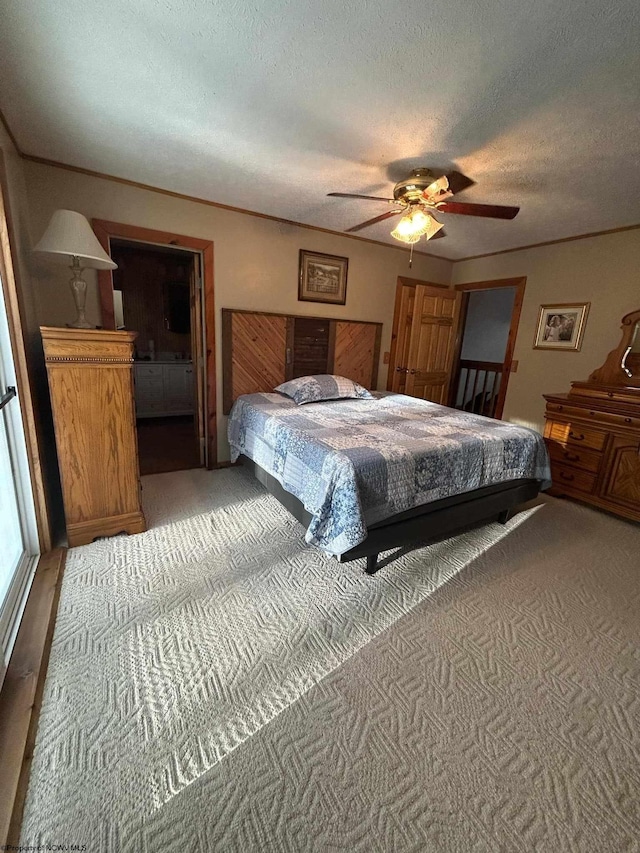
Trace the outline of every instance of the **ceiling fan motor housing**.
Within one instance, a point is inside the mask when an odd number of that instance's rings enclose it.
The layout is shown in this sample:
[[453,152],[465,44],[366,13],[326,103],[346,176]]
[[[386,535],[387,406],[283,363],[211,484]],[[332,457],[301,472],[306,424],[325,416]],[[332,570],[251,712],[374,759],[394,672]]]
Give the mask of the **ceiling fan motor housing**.
[[394,199],[405,204],[413,204],[424,200],[422,196],[423,191],[442,175],[435,174],[429,169],[423,167],[412,170],[408,178],[397,183],[394,188],[393,193]]

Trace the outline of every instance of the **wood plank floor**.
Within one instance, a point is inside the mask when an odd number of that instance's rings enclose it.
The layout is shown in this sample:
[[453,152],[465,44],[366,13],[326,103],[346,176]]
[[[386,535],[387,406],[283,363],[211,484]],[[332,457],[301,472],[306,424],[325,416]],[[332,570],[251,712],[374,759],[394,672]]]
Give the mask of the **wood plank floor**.
[[140,471],[141,475],[161,473],[200,467],[199,451],[193,416],[178,417],[148,418],[137,420],[137,427]]

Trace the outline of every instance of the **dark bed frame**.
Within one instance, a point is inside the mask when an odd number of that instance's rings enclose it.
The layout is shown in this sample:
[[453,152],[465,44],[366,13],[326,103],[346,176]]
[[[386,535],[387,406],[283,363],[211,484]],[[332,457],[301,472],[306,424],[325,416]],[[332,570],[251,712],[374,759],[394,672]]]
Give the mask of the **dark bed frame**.
[[[338,562],[348,562],[366,556],[366,573],[373,574],[379,569],[378,558],[380,552],[396,548],[410,549],[440,541],[451,536],[496,520],[504,524],[515,507],[536,497],[540,490],[540,481],[532,479],[518,479],[439,500],[395,515],[369,527],[367,538],[361,543],[338,557]],[[243,454],[240,458],[242,463],[270,493],[307,529],[312,516],[294,495],[286,491],[275,478]]]

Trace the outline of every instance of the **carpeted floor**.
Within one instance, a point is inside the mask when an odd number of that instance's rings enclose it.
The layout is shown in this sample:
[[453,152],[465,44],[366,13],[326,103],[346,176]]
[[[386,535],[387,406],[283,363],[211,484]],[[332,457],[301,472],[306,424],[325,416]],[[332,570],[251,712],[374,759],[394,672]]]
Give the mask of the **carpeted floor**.
[[200,469],[144,478],[144,503],[151,529],[144,535],[103,540],[69,552],[51,655],[23,825],[22,844],[85,844],[88,851],[504,851],[640,851],[640,528],[575,504],[546,499],[528,507],[505,526],[496,525],[399,557],[370,579],[359,562],[343,566],[304,545],[302,528],[241,468],[210,473]]

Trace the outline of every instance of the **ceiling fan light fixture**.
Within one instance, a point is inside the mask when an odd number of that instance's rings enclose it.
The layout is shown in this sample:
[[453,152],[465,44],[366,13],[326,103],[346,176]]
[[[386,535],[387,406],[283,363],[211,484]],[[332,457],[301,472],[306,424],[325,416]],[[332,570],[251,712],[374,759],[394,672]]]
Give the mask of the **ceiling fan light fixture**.
[[420,239],[422,235],[419,233],[412,233],[401,229],[400,227],[402,220],[390,234],[392,237],[402,242],[410,244],[417,243]]
[[409,215],[411,222],[411,230],[416,233],[425,234],[430,230],[430,215],[421,208],[419,207],[414,207]]
[[415,206],[401,218],[397,225],[391,233],[391,236],[400,241],[408,243],[416,243],[424,234],[429,239],[443,227],[443,223],[438,222],[429,212],[418,206]]
[[429,214],[429,219],[430,221],[428,230],[425,232],[427,241],[429,240],[443,228],[444,224],[435,219],[433,215]]

